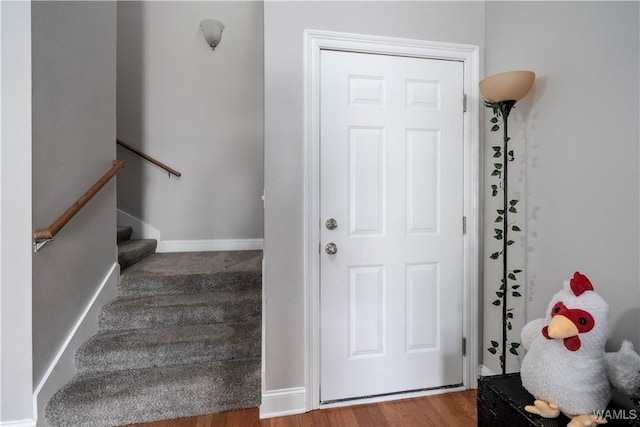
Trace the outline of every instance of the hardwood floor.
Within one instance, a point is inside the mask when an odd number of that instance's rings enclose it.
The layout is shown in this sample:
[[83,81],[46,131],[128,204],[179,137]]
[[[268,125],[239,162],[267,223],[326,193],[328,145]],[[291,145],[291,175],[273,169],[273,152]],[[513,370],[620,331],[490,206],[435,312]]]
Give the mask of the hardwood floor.
[[477,425],[476,404],[476,390],[465,391],[418,398],[413,398],[380,403],[319,410],[303,414],[260,420],[257,408],[150,423],[136,424],[130,427],[218,427],[236,426],[245,427],[317,427],[397,427],[437,427],[469,427]]

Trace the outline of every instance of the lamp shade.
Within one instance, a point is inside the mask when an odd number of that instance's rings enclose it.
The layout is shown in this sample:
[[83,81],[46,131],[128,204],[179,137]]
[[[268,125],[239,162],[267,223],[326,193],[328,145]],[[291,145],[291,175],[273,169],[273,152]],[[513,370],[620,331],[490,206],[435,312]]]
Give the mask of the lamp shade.
[[508,71],[490,76],[480,81],[479,85],[480,91],[484,98],[490,102],[513,101],[517,101],[523,98],[529,92],[533,85],[535,80],[535,73],[528,71]]

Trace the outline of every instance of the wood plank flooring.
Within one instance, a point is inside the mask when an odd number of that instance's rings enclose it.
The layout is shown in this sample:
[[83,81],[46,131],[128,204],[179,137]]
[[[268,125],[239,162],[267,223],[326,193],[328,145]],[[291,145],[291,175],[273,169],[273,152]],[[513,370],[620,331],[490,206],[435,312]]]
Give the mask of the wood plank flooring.
[[466,391],[379,403],[318,410],[303,414],[259,420],[258,408],[242,410],[149,423],[135,424],[130,427],[266,427],[422,427],[471,427],[477,425],[476,404],[476,389]]

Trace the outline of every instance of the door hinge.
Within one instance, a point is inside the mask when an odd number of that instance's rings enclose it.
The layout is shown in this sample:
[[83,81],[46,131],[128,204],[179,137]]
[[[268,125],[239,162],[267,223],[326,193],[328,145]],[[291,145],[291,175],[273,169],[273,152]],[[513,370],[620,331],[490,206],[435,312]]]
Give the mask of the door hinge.
[[467,223],[466,216],[463,216],[462,222],[463,234],[464,235],[466,235],[467,231]]
[[464,337],[462,337],[462,356],[466,356],[466,338]]
[[466,112],[467,112],[467,95],[465,94],[463,94],[463,113]]

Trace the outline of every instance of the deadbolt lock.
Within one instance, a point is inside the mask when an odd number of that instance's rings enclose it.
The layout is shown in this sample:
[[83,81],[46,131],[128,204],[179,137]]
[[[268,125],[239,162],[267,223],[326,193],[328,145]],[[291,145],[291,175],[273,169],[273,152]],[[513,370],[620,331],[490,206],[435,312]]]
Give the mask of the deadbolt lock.
[[333,243],[328,243],[325,247],[326,254],[333,255],[337,253],[337,246]]
[[326,222],[326,227],[327,229],[332,230],[338,227],[337,221],[333,218],[329,218]]

